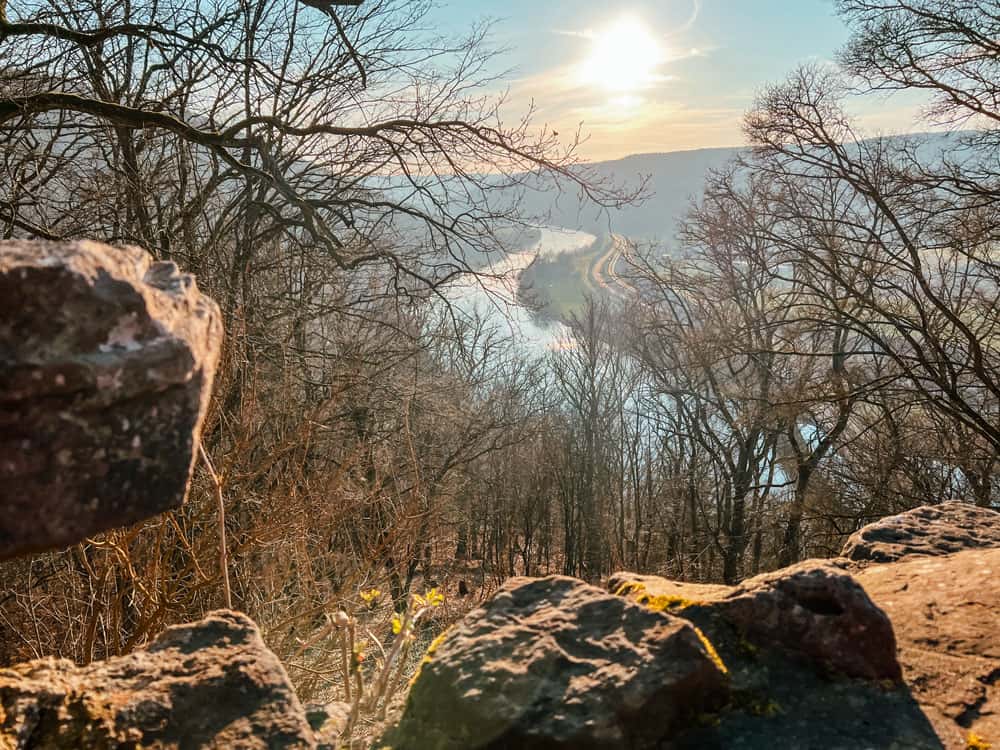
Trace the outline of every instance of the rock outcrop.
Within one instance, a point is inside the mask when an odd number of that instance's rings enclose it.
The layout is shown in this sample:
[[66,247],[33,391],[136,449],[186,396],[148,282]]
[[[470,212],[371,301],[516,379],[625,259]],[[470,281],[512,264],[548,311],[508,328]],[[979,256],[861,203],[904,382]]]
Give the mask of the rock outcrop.
[[[887,564],[868,564],[854,573],[857,580],[893,621],[905,680],[915,701],[935,728],[945,748],[964,750],[970,733],[991,741],[1000,748],[1000,513],[957,503],[919,508],[879,522],[859,531],[848,543],[844,554],[858,553],[860,543],[871,544],[872,554],[891,556],[894,561]],[[886,530],[906,530],[887,538]]]
[[859,748],[940,748],[933,730],[902,684],[892,627],[888,618],[844,568],[831,561],[810,561],[750,579],[735,587],[685,583],[649,576],[618,573],[609,581],[609,589],[652,609],[668,611],[695,624],[713,644],[731,672],[731,701],[702,726],[692,727],[673,737],[669,748],[740,748],[767,750],[777,747],[852,750]]
[[140,747],[177,748],[303,749],[316,747],[311,731],[281,663],[265,646],[255,625],[243,615],[218,610],[197,623],[169,628],[146,648],[131,654],[80,668],[65,660],[41,659],[0,670],[0,747],[21,750],[33,748],[102,748],[106,750],[133,750]]
[[[801,748],[963,750],[1000,737],[1000,575],[1000,514],[951,503],[875,523],[853,536],[842,559],[806,562],[730,586],[691,584],[624,572],[611,578],[608,595],[572,578],[513,579],[497,596],[450,631],[430,653],[412,687],[401,722],[385,734],[380,745],[395,748],[478,748],[661,747],[676,750]],[[705,666],[717,657],[725,668],[725,680]]]
[[191,276],[180,273],[174,263],[156,263],[140,248],[117,249],[93,242],[0,241],[0,558],[70,544],[101,531],[126,525],[180,505],[184,498],[223,336],[217,306],[199,292]]
[[[1000,513],[960,503],[923,507],[867,525],[849,539],[841,559],[819,563],[808,562],[746,581],[737,587],[686,584],[649,576],[619,574],[610,581],[611,588],[649,606],[663,607],[700,625],[730,667],[734,700],[714,727],[689,730],[674,741],[677,748],[727,747],[905,748],[965,750],[980,741],[1000,741],[1000,558]],[[886,650],[893,638],[904,684],[896,687],[870,679],[894,671]],[[804,664],[810,662],[823,666],[828,679],[819,680]],[[865,681],[836,679],[837,673],[869,678]],[[776,650],[799,657],[786,662]],[[893,624],[887,638],[884,622]]]
[[898,561],[920,556],[941,556],[968,549],[1000,547],[1000,525],[996,511],[960,502],[949,502],[936,505],[924,506],[896,515],[887,517],[864,527],[850,537],[842,552],[842,556],[856,563],[881,563]]
[[551,577],[540,579],[511,579],[495,596],[443,636],[428,655],[412,685],[401,723],[379,743],[397,750],[439,750],[467,748],[575,749],[655,748],[706,711],[719,708],[728,699],[725,669],[704,637],[686,621],[638,605],[571,578]]
[[611,577],[608,588],[654,608],[663,608],[689,617],[698,609],[703,617],[721,616],[751,642],[763,648],[778,647],[803,656],[829,672],[866,679],[899,681],[901,677],[892,626],[886,614],[874,604],[861,586],[845,571],[827,561],[808,561],[786,569],[752,578],[735,587],[685,584],[649,576],[638,577],[622,572]]

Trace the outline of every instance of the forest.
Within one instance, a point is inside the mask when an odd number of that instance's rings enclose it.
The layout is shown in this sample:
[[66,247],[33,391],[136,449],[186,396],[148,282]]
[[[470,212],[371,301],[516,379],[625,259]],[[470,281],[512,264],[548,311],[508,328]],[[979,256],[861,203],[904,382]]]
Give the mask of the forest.
[[[184,509],[65,549],[0,564],[0,666],[51,654],[84,663],[129,652],[164,628],[227,604],[255,618],[304,700],[352,690],[340,647],[328,646],[342,612],[350,621],[355,654],[371,653],[360,670],[383,694],[399,687],[379,667],[406,610],[417,640],[426,643],[512,576],[571,575],[595,582],[622,568],[693,582],[730,583],[807,558],[836,556],[849,534],[873,520],[930,502],[955,499],[999,509],[1000,404],[1000,7],[976,0],[836,0],[851,37],[835,63],[807,63],[760,90],[743,123],[747,149],[730,166],[713,172],[670,242],[633,242],[627,257],[633,298],[596,295],[568,319],[559,347],[526,349],[497,318],[451,305],[447,290],[458,280],[476,280],[517,230],[546,225],[544,212],[526,212],[524,195],[544,187],[581,196],[611,217],[619,207],[657,201],[646,185],[617,183],[593,171],[579,151],[586,134],[558,134],[529,111],[511,120],[500,93],[503,59],[486,23],[457,38],[444,37],[428,22],[429,0],[280,0],[9,0],[0,3],[0,233],[6,238],[88,239],[140,247],[191,272],[222,309],[226,340],[195,474]],[[868,133],[852,115],[856,100],[876,101],[902,91],[927,97],[911,135]]]

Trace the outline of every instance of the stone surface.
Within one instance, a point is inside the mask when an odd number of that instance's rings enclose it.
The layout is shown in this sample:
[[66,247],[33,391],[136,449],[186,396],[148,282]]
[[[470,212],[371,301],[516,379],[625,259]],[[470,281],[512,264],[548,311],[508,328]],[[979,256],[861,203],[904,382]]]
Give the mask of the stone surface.
[[934,556],[950,554],[967,549],[996,547],[1000,546],[1000,512],[960,502],[947,502],[937,505],[923,506],[901,514],[884,518],[861,529],[850,537],[842,552],[843,557],[858,563],[899,561],[916,556]]
[[896,634],[905,680],[913,696],[932,723],[946,748],[964,750],[968,733],[973,732],[1000,747],[1000,548],[968,550],[941,557],[906,557],[901,562],[871,565],[856,573],[856,577],[876,603],[891,617]]
[[680,583],[660,578],[623,573],[616,574],[608,581],[610,590],[630,597],[644,604],[685,616],[688,609],[697,608],[722,617],[750,641],[764,647],[779,647],[807,658],[827,671],[864,679],[897,681],[901,678],[892,626],[888,617],[869,597],[851,575],[833,563],[822,561],[808,561],[785,569],[750,579],[735,587]]
[[412,686],[401,722],[375,746],[429,750],[468,748],[559,748],[572,749],[654,748],[703,712],[720,706],[727,700],[727,678],[709,646],[691,624],[611,595],[575,579],[555,576],[544,579],[510,579],[486,605],[471,612],[433,647]]
[[901,671],[896,656],[896,645],[891,621],[849,574],[827,562],[809,561],[772,573],[765,574],[745,581],[720,603],[720,611],[752,640],[765,644],[772,643],[805,655],[830,670],[847,676],[873,680],[901,680]]
[[[850,573],[875,605],[891,620],[904,683],[894,686],[869,680],[821,679],[800,660],[786,661],[779,652],[795,646],[771,636],[783,634],[776,626],[797,608],[832,611],[856,599],[856,592],[828,601],[826,576],[800,578],[813,562],[752,579],[737,588],[678,583],[651,576],[616,575],[609,587],[649,606],[662,607],[699,625],[717,647],[730,670],[732,701],[713,726],[691,728],[677,737],[671,746],[676,749],[737,748],[768,750],[775,747],[803,747],[833,750],[919,748],[930,750],[966,750],[977,737],[997,748],[1000,736],[1000,553],[999,514],[969,505],[950,503],[918,509],[880,521],[856,533],[845,551],[855,558],[825,563],[835,578]],[[767,590],[785,587],[786,609]],[[732,609],[732,601],[750,596],[742,613]],[[746,624],[756,616],[760,623],[748,633]],[[779,583],[785,577],[795,582],[791,590]],[[833,623],[819,620],[812,627],[823,628]]]
[[0,748],[102,748],[106,750],[146,747],[167,749],[240,748],[244,750],[316,747],[303,711],[279,661],[264,644],[255,625],[245,616],[227,611],[219,611],[196,623],[169,628],[146,648],[131,654],[78,668],[66,660],[42,659],[0,670]]
[[729,670],[731,699],[725,708],[710,718],[677,734],[666,747],[675,750],[772,750],[776,748],[803,748],[829,750],[940,750],[942,743],[907,686],[901,682],[892,629],[886,615],[839,564],[811,561],[751,579],[735,587],[674,582],[657,577],[618,574],[611,579],[609,588],[645,606],[666,611],[691,621],[712,641]]
[[[697,721],[677,721],[668,701],[685,701],[676,690],[665,704],[627,713],[626,684],[609,676],[624,666],[631,684],[643,685],[651,667],[645,658],[635,658],[636,646],[649,632],[627,609],[616,626],[573,627],[592,595],[584,584],[520,580],[444,639],[415,684],[403,723],[384,737],[393,748],[661,747],[667,750],[772,750],[778,747],[831,750],[963,750],[1000,746],[1000,544],[994,512],[951,503],[910,512],[863,529],[854,537],[855,560],[809,561],[732,586],[683,583],[646,575],[616,574],[609,582],[610,591],[649,610],[689,621],[712,645],[728,671],[728,699],[715,710],[707,700]],[[661,739],[633,733],[656,726]],[[574,718],[589,713],[599,718],[589,725]],[[593,633],[592,637],[564,639],[575,631]],[[667,715],[669,730],[655,722]],[[621,644],[631,644],[624,659]]]
[[350,721],[351,708],[349,704],[339,701],[335,701],[327,704],[310,704],[305,707],[305,715],[317,741],[317,750],[341,750],[341,736]]
[[149,255],[138,248],[117,249],[91,242],[0,241],[0,557],[68,545],[95,533],[134,522],[180,505],[184,498],[221,344],[221,322],[217,307],[198,291],[191,276],[180,273],[173,263],[153,263]]

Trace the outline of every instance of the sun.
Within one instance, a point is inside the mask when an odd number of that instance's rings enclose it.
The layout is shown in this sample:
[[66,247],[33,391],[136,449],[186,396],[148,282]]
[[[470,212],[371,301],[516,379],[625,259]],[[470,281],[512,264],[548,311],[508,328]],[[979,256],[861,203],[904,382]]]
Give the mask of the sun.
[[644,23],[635,17],[628,16],[620,19],[608,27],[595,33],[590,53],[581,66],[580,74],[583,83],[600,87],[612,92],[623,93],[633,92],[645,88],[657,79],[657,69],[664,62],[666,55],[662,46]]

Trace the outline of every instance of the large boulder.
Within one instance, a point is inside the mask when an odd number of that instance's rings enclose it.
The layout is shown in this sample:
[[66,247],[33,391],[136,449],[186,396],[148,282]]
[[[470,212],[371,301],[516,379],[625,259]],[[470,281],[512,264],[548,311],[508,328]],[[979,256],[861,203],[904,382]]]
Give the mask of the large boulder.
[[180,273],[174,263],[154,263],[148,253],[136,248],[115,248],[92,242],[0,241],[0,557],[72,544],[94,533],[129,524],[180,505],[184,499],[221,345],[222,329],[218,307],[198,291],[192,276]]
[[[849,750],[862,747],[966,750],[1000,738],[1000,528],[1000,514],[965,504],[947,503],[884,519],[857,532],[844,552],[853,558],[822,563],[808,562],[751,579],[736,587],[685,583],[625,573],[614,575],[609,585],[615,591],[638,602],[691,620],[709,636],[730,669],[732,701],[714,726],[690,728],[673,740],[674,749],[806,747]],[[898,670],[901,665],[902,684],[871,677],[892,677]],[[820,678],[808,665],[821,665],[826,676]],[[889,646],[894,641],[898,652],[891,661]],[[781,652],[797,655],[795,660],[782,659]],[[844,674],[870,679],[843,679]]]
[[900,562],[870,565],[854,574],[870,596],[892,619],[906,682],[923,712],[933,724],[945,748],[964,750],[969,732],[997,743],[1000,739],[1000,548],[967,550],[950,555],[934,557],[906,557]]
[[671,737],[670,750],[809,748],[832,750],[880,749],[941,750],[941,741],[902,680],[892,627],[886,615],[838,563],[810,561],[747,580],[737,587],[692,584],[624,573],[611,577],[611,590],[651,609],[670,612],[693,623],[711,640],[729,670],[731,700],[721,712]]
[[721,706],[727,700],[727,676],[710,643],[687,622],[635,604],[574,579],[556,576],[540,579],[515,578],[507,582],[493,598],[451,629],[431,650],[411,688],[401,722],[376,747],[423,750],[513,748],[526,749],[653,748],[705,711]]
[[80,668],[65,660],[41,659],[0,670],[0,747],[20,750],[30,748],[101,748],[108,750],[154,747],[163,749],[239,748],[243,750],[302,749],[316,747],[303,711],[278,659],[266,648],[255,625],[243,615],[218,610],[197,623],[169,628],[144,650]]
[[842,552],[842,556],[857,563],[898,561],[919,556],[936,556],[952,554],[967,549],[1000,547],[1000,512],[960,502],[948,502],[937,505],[924,506],[893,516],[889,516],[862,528],[849,538]]
[[791,567],[752,578],[735,587],[682,583],[661,578],[623,573],[614,574],[608,583],[612,592],[628,596],[643,604],[686,616],[684,610],[699,609],[705,615],[718,615],[738,629],[748,640],[762,647],[778,647],[805,657],[826,671],[864,679],[900,681],[901,677],[892,625],[889,619],[849,574],[836,565],[825,561],[808,561]]

